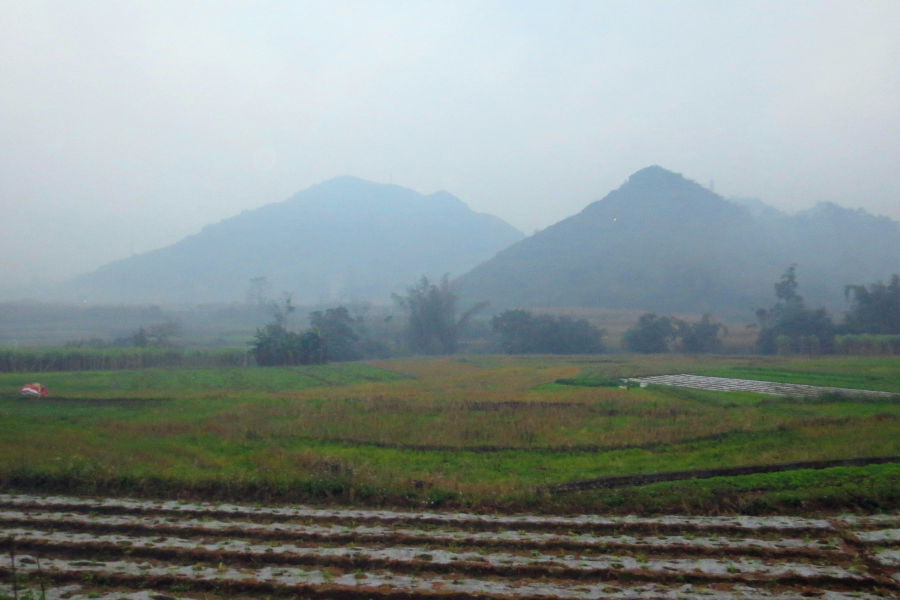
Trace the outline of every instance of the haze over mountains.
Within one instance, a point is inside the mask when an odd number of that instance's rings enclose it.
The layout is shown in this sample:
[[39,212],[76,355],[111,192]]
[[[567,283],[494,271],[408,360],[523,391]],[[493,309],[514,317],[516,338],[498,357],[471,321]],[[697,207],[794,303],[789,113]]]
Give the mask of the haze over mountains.
[[517,243],[459,279],[458,283],[466,299],[490,299],[494,306],[583,306],[613,308],[637,308],[661,312],[747,314],[753,306],[766,306],[773,302],[773,284],[789,265],[797,263],[802,293],[811,303],[839,310],[845,306],[844,285],[888,279],[892,273],[900,271],[900,223],[825,202],[791,217],[756,200],[729,201],[683,176],[653,165],[634,174],[620,188],[571,217]]
[[432,278],[463,273],[525,236],[496,216],[476,213],[456,197],[444,191],[426,196],[400,186],[374,183],[351,177],[338,177],[300,192],[286,201],[259,208],[205,227],[202,231],[168,247],[113,262],[74,280],[69,293],[90,302],[189,304],[222,301],[239,301],[245,299],[252,278],[266,277],[273,296],[292,291],[295,303],[307,304],[343,301],[373,300],[388,303],[392,292],[403,290],[424,274]]
[[424,274],[434,279],[452,273],[464,301],[488,300],[494,313],[506,307],[593,307],[649,310],[665,313],[714,312],[723,317],[749,315],[753,307],[772,304],[773,284],[789,265],[797,263],[802,295],[811,303],[839,311],[845,308],[844,285],[885,280],[900,269],[900,223],[825,202],[791,216],[752,198],[729,200],[678,174],[653,165],[634,174],[621,187],[576,214],[528,238],[496,216],[475,213],[447,191],[426,196],[399,186],[373,183],[345,176],[312,187],[290,198],[212,225],[172,246],[108,264],[75,280],[70,291],[91,302],[187,304],[245,299],[251,278],[266,277],[273,295],[292,291],[296,302],[306,304],[366,300],[385,303]]

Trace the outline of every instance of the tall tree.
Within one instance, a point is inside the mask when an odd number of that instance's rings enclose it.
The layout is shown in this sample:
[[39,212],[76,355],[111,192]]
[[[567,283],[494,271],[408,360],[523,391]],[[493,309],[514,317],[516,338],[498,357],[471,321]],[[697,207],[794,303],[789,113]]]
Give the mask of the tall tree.
[[675,320],[670,317],[660,317],[652,312],[641,315],[635,326],[625,331],[622,338],[623,345],[629,352],[646,353],[664,353],[669,351],[669,343],[675,340],[678,331]]
[[679,319],[676,324],[677,331],[676,335],[681,338],[682,351],[690,353],[712,353],[719,352],[722,348],[722,340],[719,334],[727,335],[727,329],[725,325],[712,319],[712,314],[706,313],[698,323],[690,323]]
[[846,297],[851,300],[851,308],[845,315],[844,325],[846,329],[854,333],[889,334],[900,334],[900,275],[894,274],[887,285],[880,281],[869,286],[861,285],[849,285],[845,286]]
[[802,303],[803,299],[797,293],[798,284],[796,276],[797,264],[792,264],[781,277],[779,282],[774,284],[777,299],[785,303],[798,302]]
[[310,313],[309,318],[311,326],[324,338],[328,359],[335,362],[358,360],[362,356],[355,343],[361,338],[357,333],[358,321],[353,318],[345,306],[338,307]]
[[812,353],[833,351],[835,330],[834,323],[824,308],[814,309],[807,308],[802,297],[797,292],[796,265],[791,265],[774,286],[777,300],[770,309],[758,309],[756,313],[761,326],[757,344],[758,351],[764,354],[774,354],[778,352],[808,352]]
[[465,312],[457,319],[458,298],[449,282],[449,276],[445,275],[439,285],[432,283],[423,275],[418,284],[408,288],[405,295],[391,295],[409,315],[407,338],[408,345],[413,352],[427,355],[450,354],[458,352],[460,332],[474,315],[486,306],[488,302],[480,302]]
[[298,333],[287,330],[288,315],[295,310],[288,294],[281,303],[273,302],[269,305],[273,320],[262,328],[257,329],[250,351],[260,366],[271,366],[321,364],[327,363],[327,353],[324,339],[316,329]]

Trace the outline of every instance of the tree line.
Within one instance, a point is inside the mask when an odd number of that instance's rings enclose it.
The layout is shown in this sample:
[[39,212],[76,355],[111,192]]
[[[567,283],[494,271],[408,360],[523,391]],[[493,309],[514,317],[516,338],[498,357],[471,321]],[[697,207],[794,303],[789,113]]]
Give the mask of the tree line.
[[722,336],[727,335],[727,328],[721,323],[713,320],[712,314],[704,314],[699,322],[693,323],[671,316],[658,316],[654,313],[646,313],[640,317],[636,325],[625,332],[622,339],[623,347],[630,352],[643,353],[661,353],[668,352],[671,345],[679,340],[682,351],[690,353],[710,353],[719,352],[723,346]]
[[845,285],[845,295],[851,304],[840,323],[836,323],[824,308],[809,308],[797,291],[799,286],[796,275],[796,265],[791,265],[775,285],[776,303],[768,309],[759,309],[756,313],[760,323],[760,333],[757,343],[757,350],[763,354],[786,353],[830,353],[836,350],[836,341],[839,337],[848,338],[861,335],[892,336],[900,335],[900,275],[894,274],[888,284],[881,281],[867,285]]
[[[289,330],[288,319],[295,309],[289,296],[278,302],[268,302],[273,320],[256,331],[250,352],[259,366],[323,364],[330,361],[343,361],[390,356],[390,349],[384,341],[375,340],[369,335],[362,316],[354,318],[345,306],[309,313],[309,329],[296,332]],[[403,341],[406,350],[414,354],[427,355],[453,354],[459,351],[461,337],[474,316],[487,306],[487,302],[477,303],[460,314],[459,299],[447,277],[436,283],[423,276],[416,284],[408,288],[405,294],[394,294],[393,299],[408,316]],[[592,354],[604,352],[603,337],[604,331],[585,320],[534,314],[523,310],[507,310],[491,319],[491,331],[497,336],[500,349],[505,353]]]
[[[762,354],[789,353],[828,353],[836,350],[852,352],[875,347],[900,348],[900,337],[887,339],[882,336],[900,336],[900,276],[894,275],[889,282],[846,286],[846,295],[851,304],[841,323],[836,323],[824,308],[809,308],[798,291],[797,266],[792,264],[774,285],[775,301],[770,307],[755,310],[760,329],[755,349]],[[390,356],[391,350],[386,341],[373,339],[362,316],[354,317],[345,306],[310,312],[308,329],[298,332],[290,331],[286,323],[295,309],[287,297],[280,302],[269,303],[273,321],[256,331],[251,351],[258,365],[321,364],[330,361],[343,361]],[[424,276],[403,294],[393,294],[393,300],[408,315],[402,343],[409,353],[424,355],[452,354],[459,351],[464,330],[488,304],[482,301],[460,312],[459,299],[448,277],[434,283]],[[508,309],[490,319],[490,331],[500,352],[511,354],[595,354],[605,352],[605,331],[584,319],[533,313],[523,309]],[[728,328],[708,313],[695,322],[676,317],[645,313],[622,335],[622,346],[627,352],[660,353],[675,350],[688,353],[713,353],[721,351]]]
[[[809,308],[798,291],[797,265],[791,265],[774,285],[775,303],[767,308],[759,308],[755,312],[760,327],[755,349],[761,354],[815,354],[839,351],[847,353],[883,352],[892,354],[900,351],[900,295],[900,275],[894,274],[889,283],[879,282],[867,285],[845,285],[845,296],[852,304],[840,323],[836,323],[825,308]],[[628,351],[645,353],[668,352],[672,344],[680,339],[682,351],[696,353],[715,352],[720,350],[722,345],[720,334],[727,335],[727,329],[707,314],[697,323],[691,324],[674,317],[660,317],[650,312],[640,317],[637,324],[623,334],[623,346]]]
[[384,342],[373,339],[369,336],[362,317],[353,317],[345,305],[311,312],[309,316],[310,328],[299,332],[288,330],[288,318],[295,310],[289,295],[280,302],[274,301],[269,304],[273,320],[262,328],[257,329],[250,352],[260,366],[306,365],[359,360],[365,358],[386,358],[391,353]]

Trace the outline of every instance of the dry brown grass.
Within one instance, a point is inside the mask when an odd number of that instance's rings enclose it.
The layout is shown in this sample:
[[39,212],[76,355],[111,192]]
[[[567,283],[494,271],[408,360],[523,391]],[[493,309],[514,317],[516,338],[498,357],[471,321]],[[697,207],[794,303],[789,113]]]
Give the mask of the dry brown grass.
[[[758,407],[726,408],[682,400],[658,391],[564,386],[542,387],[547,383],[581,374],[586,368],[550,360],[542,367],[524,366],[515,358],[492,356],[493,368],[483,368],[451,358],[389,362],[383,365],[416,378],[404,381],[306,390],[271,395],[277,402],[239,404],[204,419],[201,423],[169,418],[152,423],[109,423],[109,431],[125,437],[133,435],[175,436],[197,433],[235,442],[245,439],[303,439],[414,448],[481,449],[485,448],[558,449],[585,447],[614,448],[666,443],[781,425]],[[682,364],[678,357],[654,366],[667,371]],[[594,369],[621,367],[596,360],[585,364]]]

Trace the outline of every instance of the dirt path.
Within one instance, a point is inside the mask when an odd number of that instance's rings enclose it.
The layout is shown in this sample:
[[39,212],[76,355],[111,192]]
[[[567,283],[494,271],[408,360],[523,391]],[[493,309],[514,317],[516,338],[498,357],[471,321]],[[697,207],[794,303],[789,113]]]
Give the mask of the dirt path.
[[26,600],[40,598],[42,581],[47,600],[91,598],[145,600],[292,597],[327,598],[581,598],[693,600],[781,600],[819,597],[834,600],[896,597],[900,589],[900,516],[815,518],[783,517],[634,517],[510,515],[317,508],[301,506],[277,507],[13,495],[0,495],[0,593]]
[[665,385],[715,391],[742,391],[773,395],[811,397],[820,396],[824,394],[838,394],[850,396],[859,396],[875,398],[890,398],[898,395],[889,392],[792,384],[704,376],[684,374],[678,375],[667,375],[633,378],[629,380],[640,383],[642,387],[648,384]]

